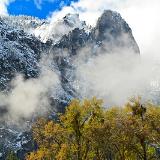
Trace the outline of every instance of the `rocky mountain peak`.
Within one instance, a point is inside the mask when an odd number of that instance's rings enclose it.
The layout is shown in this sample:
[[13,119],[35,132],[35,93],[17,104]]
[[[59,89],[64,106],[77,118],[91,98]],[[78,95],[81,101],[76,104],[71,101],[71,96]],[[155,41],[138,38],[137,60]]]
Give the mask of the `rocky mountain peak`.
[[117,46],[118,47],[127,47],[132,49],[134,51],[132,52],[140,53],[139,48],[132,34],[132,30],[131,29],[127,23],[121,16],[120,14],[114,11],[109,10],[105,10],[101,16],[98,20],[95,28],[94,29],[94,36],[96,39],[96,41],[106,41]]
[[121,15],[119,13],[109,10],[105,10],[99,19],[98,19],[96,27],[97,30],[99,35],[103,37],[105,36],[106,32],[110,34],[115,37],[117,37],[121,35],[122,33],[126,33],[131,31],[130,27],[128,25],[125,21],[126,20],[122,19]]
[[57,21],[53,20],[52,19],[50,23],[44,23],[33,30],[32,33],[36,35],[35,36],[40,38],[41,41],[45,42],[49,40],[49,39],[53,41],[54,43],[58,43],[56,42],[61,39],[63,35],[67,35],[70,31],[74,30],[75,28],[84,29],[88,32],[90,30],[89,28],[84,21],[81,21],[78,14],[71,14],[69,13],[61,19],[55,20]]
[[[72,98],[79,98],[73,83],[75,79],[76,75],[75,76],[76,67],[73,63],[75,59],[76,55],[80,54],[80,50],[86,47],[90,46],[89,50],[90,54],[95,56],[101,53],[98,52],[95,54],[96,50],[95,48],[101,49],[107,44],[109,44],[105,54],[110,52],[112,47],[122,47],[131,48],[136,53],[140,53],[138,46],[133,36],[130,28],[124,19],[116,12],[107,9],[98,20],[96,27],[89,28],[84,21],[81,21],[78,14],[67,14],[65,17],[58,21],[53,23],[48,23],[47,21],[29,17],[16,17],[12,16],[6,17],[0,17],[0,90],[9,91],[10,83],[17,73],[23,75],[25,79],[37,78],[41,70],[40,64],[40,60],[43,55],[50,53],[53,57],[51,60],[54,65],[51,65],[51,70],[56,70],[59,75],[60,83],[58,87],[56,97],[51,97],[51,110],[56,108],[62,111]],[[32,142],[31,138],[27,138],[26,134],[20,133],[23,135],[18,137],[19,131],[14,132],[14,137],[12,130],[8,127],[2,124],[0,126],[0,140],[1,144],[0,153],[3,159],[6,149],[13,149],[21,155],[20,159],[23,159],[24,154],[32,149],[27,144]],[[22,143],[25,138],[25,148],[22,144],[20,149],[16,144]],[[29,25],[30,33],[26,29]],[[5,141],[3,140],[4,135],[6,132]],[[4,110],[5,115],[8,110]],[[125,35],[126,39],[121,37]]]
[[64,24],[65,24],[72,28],[81,28],[86,27],[85,21],[81,21],[79,18],[79,14],[70,14],[70,13],[66,15],[63,19]]

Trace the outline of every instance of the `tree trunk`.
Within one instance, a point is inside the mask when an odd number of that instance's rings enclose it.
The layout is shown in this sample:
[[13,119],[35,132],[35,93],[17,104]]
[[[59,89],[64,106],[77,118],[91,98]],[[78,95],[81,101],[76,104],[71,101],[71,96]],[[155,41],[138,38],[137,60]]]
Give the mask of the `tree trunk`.
[[143,160],[147,160],[147,157],[146,144],[144,140],[143,141],[141,144],[143,149]]

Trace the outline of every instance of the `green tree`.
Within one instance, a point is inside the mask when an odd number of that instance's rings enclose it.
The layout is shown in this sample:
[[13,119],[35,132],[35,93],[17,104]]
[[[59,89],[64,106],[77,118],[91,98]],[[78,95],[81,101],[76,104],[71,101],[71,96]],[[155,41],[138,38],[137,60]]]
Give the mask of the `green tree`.
[[18,158],[16,154],[12,151],[10,151],[7,155],[6,160],[18,160]]

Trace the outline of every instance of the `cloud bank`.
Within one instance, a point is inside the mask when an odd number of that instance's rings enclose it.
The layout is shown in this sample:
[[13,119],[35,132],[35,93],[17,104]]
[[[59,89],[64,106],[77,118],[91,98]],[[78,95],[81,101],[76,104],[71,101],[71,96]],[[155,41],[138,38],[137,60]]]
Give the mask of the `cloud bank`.
[[[117,49],[115,45],[110,52],[99,50],[94,57],[92,54],[91,49],[87,46],[80,51],[76,60],[75,61],[75,66],[77,66],[76,75],[76,79],[74,82],[75,89],[79,94],[82,99],[87,98],[91,98],[93,95],[103,99],[105,103],[105,106],[120,105],[124,105],[128,100],[130,98],[134,96],[142,96],[143,100],[147,101],[150,100],[155,103],[159,103],[160,85],[160,62],[155,60],[153,57],[146,54],[144,56],[140,56],[136,54],[131,50],[127,48],[118,48]],[[108,46],[106,41],[104,48]]]
[[[129,97],[133,95],[141,94],[142,95],[147,93],[151,96],[149,92],[153,92],[147,87],[151,87],[153,83],[156,80],[159,88],[160,75],[158,70],[159,66],[160,54],[160,44],[159,46],[160,38],[160,34],[159,30],[160,26],[160,10],[159,8],[160,4],[160,0],[140,0],[142,1],[136,0],[133,1],[129,0],[97,0],[99,1],[91,0],[81,0],[77,2],[72,2],[70,6],[65,6],[59,11],[53,12],[51,17],[49,18],[51,22],[51,26],[59,19],[60,19],[69,13],[78,13],[81,20],[85,20],[89,25],[95,26],[97,20],[105,9],[110,9],[119,12],[122,16],[127,22],[131,28],[134,36],[140,48],[141,54],[141,60],[133,55],[129,57],[127,55],[129,51],[120,51],[123,52],[120,57],[118,53],[112,53],[113,55],[104,54],[88,61],[88,63],[83,62],[78,66],[77,73],[77,80],[81,85],[77,85],[81,88],[80,86],[84,86],[83,89],[85,90],[80,89],[81,96],[96,95],[101,95],[104,99],[108,100],[111,105],[114,101],[116,105],[117,104],[122,104]],[[88,55],[88,47],[82,52]]]
[[133,34],[139,45],[142,54],[152,54],[155,58],[160,57],[159,55],[160,45],[159,46],[160,38],[160,34],[159,30],[160,26],[160,17],[157,15],[160,15],[160,11],[159,7],[160,5],[160,1],[158,0],[140,0],[142,1],[136,0],[133,1],[129,0],[97,0],[99,1],[91,0],[81,0],[77,2],[72,2],[70,6],[65,6],[59,11],[53,12],[51,20],[53,24],[57,19],[60,19],[66,15],[68,13],[79,13],[81,19],[86,21],[87,23],[94,26],[99,16],[102,14],[103,10],[107,9],[111,9],[121,13],[122,17],[127,21],[132,29],[133,33]]
[[[159,44],[160,40],[160,34],[159,30],[160,26],[160,9],[159,11],[160,1],[158,0],[140,0],[142,1],[136,0],[132,1],[128,0],[99,0],[95,2],[95,0],[81,0],[78,2],[72,2],[70,6],[65,6],[59,11],[54,11],[49,19],[51,26],[59,19],[63,17],[68,13],[78,13],[81,20],[85,20],[89,24],[94,26],[98,18],[102,13],[106,9],[111,9],[119,12],[122,16],[129,24],[133,31],[133,35],[137,41],[141,51],[141,60],[133,55],[127,56],[129,51],[120,51],[123,52],[120,57],[118,53],[112,53],[112,55],[105,54],[101,54],[93,59],[91,58],[87,63],[82,61],[82,63],[78,64],[77,75],[76,81],[78,81],[80,88],[80,93],[83,97],[87,97],[90,95],[99,95],[111,104],[121,104],[130,96],[149,92],[148,87],[153,80],[157,80],[159,83],[160,77],[159,78],[160,72],[154,69],[159,67],[153,58],[160,58],[159,54],[160,46]],[[13,83],[14,88],[10,95],[7,97],[11,112],[18,112],[14,115],[23,114],[23,109],[18,108],[22,105],[17,105],[18,101],[16,97],[20,96],[23,102],[27,101],[24,105],[27,110],[24,114],[27,116],[36,111],[35,110],[34,106],[39,106],[39,102],[37,100],[41,100],[41,95],[46,94],[46,89],[43,93],[43,87],[49,88],[51,86],[45,86],[49,84],[50,79],[46,78],[51,75],[44,74],[48,76],[40,76],[40,79],[31,81],[25,81],[20,77],[17,78],[17,81]],[[10,1],[4,0],[0,2],[3,9],[3,13],[7,14],[6,6],[8,5]],[[42,4],[42,1],[35,1],[40,8]],[[86,56],[89,52],[87,47],[83,52]],[[30,100],[30,94],[28,95],[33,88],[33,94]],[[52,31],[52,27],[48,29]],[[46,83],[44,84],[44,80]]]

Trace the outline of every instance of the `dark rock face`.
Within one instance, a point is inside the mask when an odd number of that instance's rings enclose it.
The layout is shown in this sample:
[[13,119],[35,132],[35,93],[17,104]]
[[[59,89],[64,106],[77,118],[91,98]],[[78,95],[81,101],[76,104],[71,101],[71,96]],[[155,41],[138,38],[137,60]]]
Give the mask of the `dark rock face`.
[[[17,73],[23,74],[26,79],[31,78],[38,78],[40,70],[39,62],[44,53],[53,53],[54,55],[53,61],[55,65],[55,69],[58,70],[61,83],[61,90],[63,90],[62,94],[59,94],[59,98],[51,97],[51,105],[56,106],[58,111],[63,112],[65,107],[69,102],[73,98],[78,98],[78,95],[74,89],[72,82],[73,82],[75,78],[75,74],[74,72],[76,68],[73,63],[75,57],[79,54],[79,50],[87,46],[92,46],[90,51],[92,55],[99,54],[96,49],[94,51],[95,46],[100,49],[104,49],[106,53],[111,52],[112,48],[125,48],[130,49],[136,54],[140,53],[138,46],[133,36],[130,28],[126,22],[122,18],[118,13],[108,10],[106,10],[98,20],[96,27],[91,29],[89,33],[85,29],[79,28],[75,28],[66,35],[62,36],[59,41],[54,44],[51,38],[45,43],[44,43],[33,35],[29,34],[22,29],[16,29],[6,23],[4,19],[0,18],[0,89],[4,91],[6,90],[10,91],[10,81],[14,78]],[[17,155],[23,160],[25,153],[26,153],[36,148],[34,143],[30,134],[25,132],[19,135],[18,131],[12,132],[12,130],[8,130],[5,126],[0,128],[0,140],[1,144],[0,153],[4,154],[2,155],[1,159],[4,159],[5,152],[8,148],[13,149],[17,151]],[[73,24],[68,21],[67,17],[64,17],[64,23],[72,27],[73,29]],[[1,111],[3,116],[8,110],[5,107],[1,107],[0,111]],[[106,42],[109,44],[107,49],[105,46]],[[20,148],[15,146],[17,144],[21,144]],[[123,36],[127,37],[126,39],[122,40]],[[37,26],[39,24],[33,21]],[[38,22],[42,24],[46,22]],[[10,141],[10,145],[6,144]],[[65,52],[65,55],[62,54]],[[5,142],[4,139],[4,135],[5,137]]]
[[89,38],[88,34],[85,31],[85,30],[77,28],[75,28],[75,29],[68,34],[69,35],[64,35],[61,40],[60,40],[58,44],[55,45],[55,47],[63,49],[65,48],[69,50],[70,57],[71,56],[76,55],[78,49],[85,45],[87,41]]
[[[91,29],[90,33],[88,33],[83,29],[76,28],[72,30],[69,34],[63,36],[59,42],[53,46],[53,52],[57,51],[58,48],[62,51],[65,50],[67,51],[67,57],[60,56],[54,61],[58,64],[59,70],[61,74],[61,83],[63,88],[67,93],[70,97],[74,97],[75,99],[78,95],[74,90],[72,83],[74,80],[74,70],[76,69],[72,64],[72,62],[79,52],[79,50],[88,46],[90,46],[91,50],[90,48],[91,55],[96,55],[100,54],[99,50],[101,50],[103,54],[104,53],[111,53],[114,48],[117,49],[121,48],[136,53],[134,54],[138,54],[140,53],[139,48],[132,34],[132,30],[131,29],[124,19],[116,12],[114,12],[110,10],[106,10],[98,20],[96,26],[96,27]],[[58,50],[58,54],[59,54],[59,50]],[[107,48],[106,46],[107,43]]]
[[106,10],[98,20],[96,27],[93,30],[93,39],[98,42],[102,42],[103,40],[106,44],[106,42],[110,44],[112,48],[115,47],[119,47],[123,48],[124,47],[133,50],[133,52],[138,53],[140,53],[139,48],[132,34],[132,30],[131,29],[124,19],[123,20],[119,13],[111,11],[112,10]]
[[126,33],[130,33],[131,31],[130,27],[128,25],[117,12],[112,12],[114,11],[106,10],[108,11],[104,11],[104,12],[100,18],[98,20],[96,28],[98,30],[98,34],[96,38],[100,40],[102,40],[106,38],[106,34],[110,33],[113,38],[117,38],[118,37],[122,35],[120,34]]
[[29,35],[22,30],[16,30],[12,28],[2,20],[1,19],[0,32],[0,86],[1,90],[3,90],[7,89],[10,81],[15,75],[15,74],[19,73],[23,74],[26,78],[36,77],[38,76],[39,68],[38,62],[40,58],[41,55],[40,55],[43,49],[43,43],[35,37],[31,35]]

